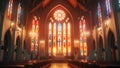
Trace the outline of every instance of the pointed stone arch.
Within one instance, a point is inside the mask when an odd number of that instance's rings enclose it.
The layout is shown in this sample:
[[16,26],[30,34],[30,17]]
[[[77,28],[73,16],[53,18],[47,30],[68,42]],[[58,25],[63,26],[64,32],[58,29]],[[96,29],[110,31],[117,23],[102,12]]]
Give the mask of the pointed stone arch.
[[98,47],[101,48],[103,48],[103,40],[102,36],[99,36],[99,42],[97,43],[99,43]]
[[19,61],[21,57],[20,58],[21,54],[21,49],[22,45],[21,47],[21,41],[20,36],[17,36],[16,41],[16,50],[15,48],[16,55],[16,59],[15,57],[16,61]]
[[103,43],[104,45],[102,36],[99,36],[98,39],[98,48],[97,46],[98,50],[98,61],[104,61],[104,50]]
[[48,23],[49,15],[50,17],[53,13],[54,12],[56,11],[54,10],[61,9],[68,13],[68,15],[71,15],[69,17],[71,18],[71,22],[74,22],[72,15],[68,9],[62,5],[61,4],[57,4],[59,5],[54,6],[48,13],[46,17],[46,18],[45,22]]
[[11,31],[9,30],[7,30],[6,34],[5,32],[4,41],[4,45],[3,49],[4,49],[3,61],[12,61],[13,59],[13,54],[14,46],[12,44],[12,40]]
[[114,34],[110,29],[108,32],[107,40],[108,48],[110,48],[109,51],[111,53],[108,55],[112,57],[110,57],[111,61],[116,61],[117,59],[116,58],[116,54],[117,46],[115,44],[115,38]]

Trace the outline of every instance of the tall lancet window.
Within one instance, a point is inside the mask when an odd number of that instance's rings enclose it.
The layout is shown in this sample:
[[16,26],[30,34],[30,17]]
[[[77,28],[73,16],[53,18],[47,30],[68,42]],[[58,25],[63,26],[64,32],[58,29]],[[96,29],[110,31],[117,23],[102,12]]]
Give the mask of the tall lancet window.
[[111,9],[110,0],[105,0],[106,7],[106,11],[107,17],[108,19],[111,15]]
[[71,23],[67,23],[67,40],[68,52],[69,57],[71,54],[71,34],[70,27],[71,29],[70,24]]
[[9,2],[7,12],[7,16],[10,20],[11,19],[12,13],[13,4],[13,0],[9,0]]
[[98,5],[97,10],[98,22],[98,26],[101,26],[102,20],[102,15],[101,6],[99,2]]
[[53,26],[53,54],[55,57],[56,53],[56,44],[57,46],[56,37],[56,23],[54,23]]
[[66,43],[66,23],[63,23],[63,53],[65,57],[66,55],[66,46],[67,48]]
[[87,43],[87,38],[88,34],[87,36],[86,26],[86,22],[84,18],[84,16],[82,16],[80,21],[79,24],[80,36],[80,55],[83,56],[87,56],[87,51],[88,49],[87,46],[88,48]]
[[62,27],[61,23],[58,23],[58,54],[61,54],[62,50],[61,52],[62,48]]
[[53,24],[49,23],[49,27],[48,38],[48,46],[49,48],[48,51],[50,57],[52,53],[52,25]]
[[18,6],[17,17],[17,23],[20,23],[21,15],[21,7],[20,2]]

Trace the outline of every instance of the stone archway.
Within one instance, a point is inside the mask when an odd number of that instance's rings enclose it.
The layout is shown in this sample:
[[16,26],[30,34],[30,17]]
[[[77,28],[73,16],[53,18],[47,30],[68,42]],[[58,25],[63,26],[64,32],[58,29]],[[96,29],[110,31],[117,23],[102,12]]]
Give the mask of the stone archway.
[[108,46],[110,49],[109,48],[110,55],[110,57],[111,55],[110,60],[115,61],[116,61],[116,52],[117,46],[115,44],[115,39],[114,35],[112,31],[109,31],[108,34],[108,40],[107,38],[108,42]]
[[15,57],[16,61],[19,61],[21,57],[21,43],[19,35],[16,39],[16,51],[15,49],[16,55],[16,59]]
[[4,52],[3,61],[12,61],[13,59],[13,54],[14,46],[12,46],[12,43],[11,39],[12,41],[11,34],[10,30],[9,30],[5,33],[4,42],[4,48],[3,46]]
[[98,43],[98,60],[100,61],[104,61],[104,52],[103,43],[103,39],[100,35]]

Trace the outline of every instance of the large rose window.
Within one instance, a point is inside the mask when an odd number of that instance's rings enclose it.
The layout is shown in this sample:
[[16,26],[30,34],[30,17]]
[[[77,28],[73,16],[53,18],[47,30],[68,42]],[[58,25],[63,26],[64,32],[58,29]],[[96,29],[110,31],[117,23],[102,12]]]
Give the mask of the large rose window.
[[58,10],[54,12],[54,18],[58,21],[60,21],[64,20],[64,19],[66,16],[65,12],[62,10]]

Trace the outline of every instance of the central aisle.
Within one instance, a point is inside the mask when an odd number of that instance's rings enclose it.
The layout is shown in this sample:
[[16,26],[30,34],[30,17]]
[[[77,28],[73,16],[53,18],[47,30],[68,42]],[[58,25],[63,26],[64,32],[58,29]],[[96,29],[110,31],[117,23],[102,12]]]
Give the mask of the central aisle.
[[68,66],[68,63],[52,63],[50,67],[48,68],[72,68]]

